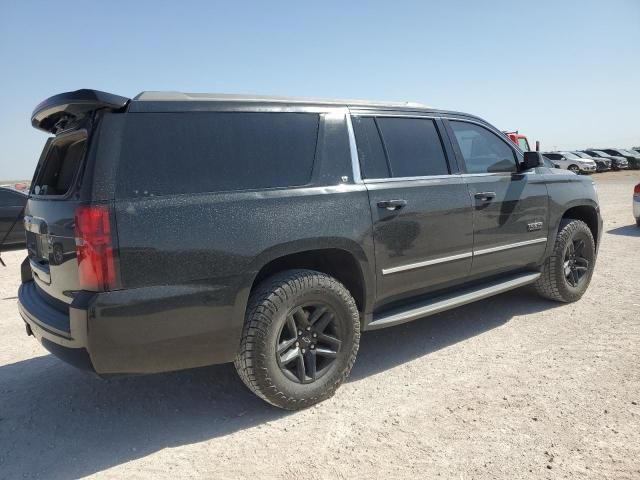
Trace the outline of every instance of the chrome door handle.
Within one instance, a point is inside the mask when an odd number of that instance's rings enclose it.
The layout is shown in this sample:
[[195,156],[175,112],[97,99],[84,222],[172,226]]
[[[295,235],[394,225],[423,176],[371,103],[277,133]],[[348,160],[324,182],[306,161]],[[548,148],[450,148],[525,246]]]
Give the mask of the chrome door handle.
[[496,196],[496,192],[479,192],[474,194],[475,199],[482,201],[488,202],[493,200]]
[[379,201],[376,205],[380,208],[384,208],[390,211],[395,211],[400,209],[407,205],[407,201],[402,199],[396,199],[392,200]]

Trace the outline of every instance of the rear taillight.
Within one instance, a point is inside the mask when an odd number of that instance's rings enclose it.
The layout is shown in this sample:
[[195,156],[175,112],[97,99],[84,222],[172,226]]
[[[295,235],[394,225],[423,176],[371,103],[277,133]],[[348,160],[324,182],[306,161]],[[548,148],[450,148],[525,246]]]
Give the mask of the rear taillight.
[[76,249],[79,271],[79,281],[81,289],[106,291],[114,287],[116,279],[109,210],[107,206],[101,205],[81,206],[76,210],[75,221],[75,233]]
[[640,184],[637,184],[634,188],[634,196],[640,196]]

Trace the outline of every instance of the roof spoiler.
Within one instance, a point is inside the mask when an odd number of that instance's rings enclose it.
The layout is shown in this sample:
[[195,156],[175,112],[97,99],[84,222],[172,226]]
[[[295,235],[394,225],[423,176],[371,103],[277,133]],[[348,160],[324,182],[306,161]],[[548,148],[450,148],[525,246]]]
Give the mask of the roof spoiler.
[[107,109],[111,111],[123,110],[131,99],[96,90],[87,89],[75,90],[77,91],[63,93],[50,97],[39,104],[33,111],[31,121],[33,127],[51,133],[56,134],[63,130],[71,123],[75,122],[99,109]]

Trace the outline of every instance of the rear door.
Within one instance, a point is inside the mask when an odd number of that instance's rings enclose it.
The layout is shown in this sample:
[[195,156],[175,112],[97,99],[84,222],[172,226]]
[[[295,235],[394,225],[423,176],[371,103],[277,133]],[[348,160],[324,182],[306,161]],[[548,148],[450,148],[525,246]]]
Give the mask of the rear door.
[[427,117],[392,116],[384,113],[377,114],[363,113],[352,117],[362,176],[368,191],[372,217],[376,261],[378,302],[385,302],[435,290],[441,287],[465,281],[470,271],[472,250],[472,206],[466,185],[457,171],[448,139],[439,119]]
[[473,210],[474,238],[472,276],[483,276],[517,270],[540,262],[545,252],[548,234],[548,195],[543,176],[536,174],[535,169],[525,172],[518,172],[517,154],[509,142],[496,130],[476,122],[451,119],[447,120],[456,153],[465,169],[463,176],[469,187],[469,192],[474,203]]

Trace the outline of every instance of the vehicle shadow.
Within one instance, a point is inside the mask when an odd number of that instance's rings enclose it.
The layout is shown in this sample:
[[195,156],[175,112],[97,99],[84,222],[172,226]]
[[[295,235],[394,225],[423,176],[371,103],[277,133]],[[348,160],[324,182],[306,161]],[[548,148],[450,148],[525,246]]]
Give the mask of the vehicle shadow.
[[531,314],[556,307],[561,304],[540,298],[532,289],[522,288],[409,323],[386,329],[363,333],[357,360],[350,377],[350,381],[356,381],[439,350],[483,333],[505,324],[515,316]]
[[630,225],[619,227],[614,228],[607,231],[606,233],[615,235],[619,235],[636,237],[640,237],[640,227],[634,224],[635,225]]
[[[148,455],[165,448],[199,442],[257,426],[291,414],[269,406],[249,392],[238,378],[231,364],[158,375],[121,377],[103,380],[68,366],[50,354],[0,367],[0,478],[31,478],[66,479],[82,477]],[[368,332],[362,336],[361,349],[350,381],[361,381],[367,377],[503,325],[513,317],[552,308],[556,303],[544,301],[527,290],[521,289],[428,318],[382,331]]]

